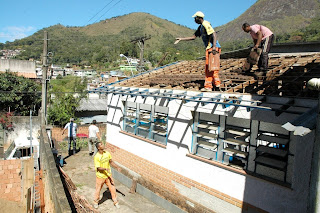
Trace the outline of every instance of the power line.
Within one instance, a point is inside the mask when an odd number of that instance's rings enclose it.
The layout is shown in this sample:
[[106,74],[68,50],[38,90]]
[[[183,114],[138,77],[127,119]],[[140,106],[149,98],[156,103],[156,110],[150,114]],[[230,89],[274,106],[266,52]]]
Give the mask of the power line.
[[95,23],[99,20],[108,12],[115,6],[123,0],[120,0],[117,2],[108,10],[93,23]]
[[[0,89],[0,94],[2,93],[9,94],[7,93],[13,94],[11,93],[18,94],[41,94],[41,91],[1,91]],[[47,93],[54,94],[86,94],[89,92],[50,92],[50,91]]]
[[91,18],[89,19],[88,23],[96,16],[102,11],[115,0],[112,0],[106,5],[98,12]]

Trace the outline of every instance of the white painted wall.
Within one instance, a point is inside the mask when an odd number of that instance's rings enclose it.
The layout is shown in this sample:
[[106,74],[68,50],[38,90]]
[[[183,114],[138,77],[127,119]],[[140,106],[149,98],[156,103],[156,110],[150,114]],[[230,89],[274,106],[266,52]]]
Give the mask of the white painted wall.
[[7,59],[0,59],[0,71],[3,71],[10,70],[10,72],[17,72],[32,73],[36,73],[36,66],[34,61],[21,60]]
[[[174,100],[160,99],[155,100],[151,96],[145,100],[141,97],[129,97],[111,94],[108,94],[108,108],[107,141],[112,144],[165,168],[226,194],[230,196],[271,212],[302,212],[306,209],[307,197],[305,192],[308,187],[309,174],[305,174],[301,176],[300,172],[308,172],[310,168],[303,167],[304,163],[309,163],[311,159],[305,156],[305,162],[297,161],[295,164],[293,183],[291,189],[251,176],[246,176],[232,172],[197,160],[186,156],[191,151],[192,135],[192,129],[188,125],[188,121],[192,120],[191,110],[194,110],[197,104],[189,102],[181,105],[181,100]],[[123,101],[134,101],[138,103],[153,104],[169,107],[168,140],[183,145],[178,147],[178,146],[169,142],[165,149],[126,135],[119,133],[123,126],[122,118],[123,114]],[[215,106],[215,114],[227,115],[234,114],[234,117],[251,118],[251,112],[247,112],[246,108],[241,107],[235,112],[233,107],[223,109],[220,104],[216,107],[215,104],[209,104],[203,107],[198,107],[196,111],[211,113]],[[312,143],[303,140],[313,141],[313,133],[305,138],[298,139],[296,149],[302,149],[307,156],[312,148]],[[241,96],[249,100],[253,98],[250,96]],[[188,128],[184,138],[182,134],[186,128]],[[185,122],[177,121],[182,118]],[[299,171],[296,171],[297,167]]]

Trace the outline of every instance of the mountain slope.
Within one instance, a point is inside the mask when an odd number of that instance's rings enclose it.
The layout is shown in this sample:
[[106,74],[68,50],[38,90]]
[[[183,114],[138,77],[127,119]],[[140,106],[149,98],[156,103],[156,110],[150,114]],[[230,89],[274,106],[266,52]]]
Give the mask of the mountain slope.
[[271,29],[275,34],[275,35],[280,34],[293,32],[300,29],[304,28],[310,24],[311,19],[316,17],[320,15],[320,0],[259,0],[240,16],[236,19],[222,26],[216,27],[216,30],[219,31],[218,36],[219,40],[223,42],[242,39],[251,37],[242,31],[242,24],[246,22],[250,24],[259,24],[264,25]]
[[139,57],[139,50],[136,44],[130,42],[135,38],[145,36],[151,36],[151,39],[145,41],[145,58],[156,64],[167,51],[167,60],[163,63],[179,60],[183,58],[196,59],[203,48],[200,40],[192,42],[182,42],[178,45],[174,45],[175,38],[179,36],[188,36],[193,34],[194,30],[188,28],[146,13],[132,13],[130,14],[116,17],[83,27],[66,27],[62,25],[55,25],[39,31],[29,37],[6,44],[6,48],[20,47],[27,50],[20,56],[25,59],[31,58],[39,59],[41,54],[43,31],[48,31],[49,37],[49,51],[54,52],[53,63],[78,63],[83,62],[83,64],[102,63],[110,63],[119,59],[120,53],[130,56]]

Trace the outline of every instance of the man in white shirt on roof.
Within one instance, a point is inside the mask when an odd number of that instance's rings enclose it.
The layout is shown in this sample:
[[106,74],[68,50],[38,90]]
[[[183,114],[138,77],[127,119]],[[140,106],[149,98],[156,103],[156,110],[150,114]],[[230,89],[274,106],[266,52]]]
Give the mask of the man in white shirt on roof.
[[101,140],[100,134],[99,133],[99,129],[96,125],[96,120],[93,120],[91,125],[89,127],[89,144],[88,142],[89,148],[89,155],[93,155],[92,145],[93,147],[94,145],[94,153],[97,153],[97,149],[95,145],[98,141],[97,139]]

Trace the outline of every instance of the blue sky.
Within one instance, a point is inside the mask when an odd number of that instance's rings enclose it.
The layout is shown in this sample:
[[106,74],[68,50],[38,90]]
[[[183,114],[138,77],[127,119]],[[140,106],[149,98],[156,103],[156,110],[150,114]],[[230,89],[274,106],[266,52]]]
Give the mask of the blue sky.
[[1,7],[0,18],[0,42],[12,41],[18,39],[31,35],[40,29],[54,25],[59,23],[66,26],[83,26],[116,16],[119,16],[134,12],[146,12],[164,19],[195,29],[197,25],[191,17],[196,11],[202,11],[205,15],[205,19],[211,22],[212,26],[219,26],[227,23],[238,17],[258,0],[216,0],[202,1],[180,0],[148,0],[62,0],[53,0],[49,1],[39,0],[15,0],[11,1],[7,0],[0,0]]

